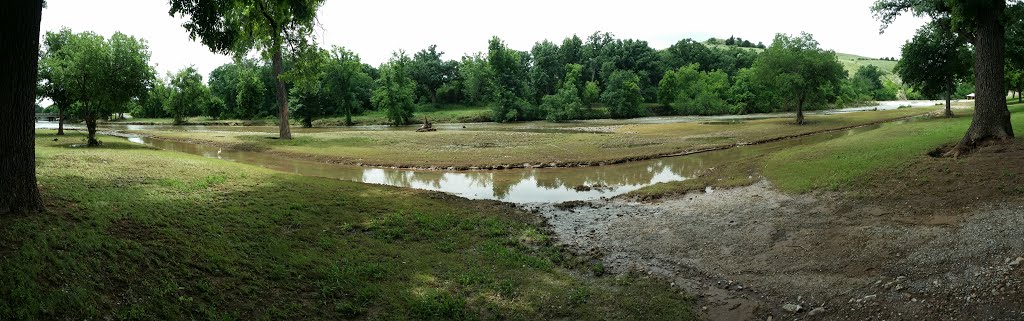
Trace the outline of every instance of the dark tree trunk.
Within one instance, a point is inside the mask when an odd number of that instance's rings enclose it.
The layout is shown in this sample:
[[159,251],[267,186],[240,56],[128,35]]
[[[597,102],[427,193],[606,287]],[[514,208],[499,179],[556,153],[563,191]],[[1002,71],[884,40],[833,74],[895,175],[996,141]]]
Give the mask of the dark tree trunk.
[[86,125],[87,125],[88,139],[87,146],[92,147],[99,146],[99,142],[96,138],[96,134],[97,122],[96,117],[92,115],[85,117]]
[[976,84],[975,112],[970,127],[961,141],[949,152],[949,156],[958,156],[972,150],[984,142],[992,140],[1001,140],[1014,137],[1009,113],[1006,102],[1004,71],[1005,29],[1001,19],[1005,10],[1005,0],[994,0],[991,10],[979,10],[976,17],[977,27],[975,45],[975,68],[974,72]]
[[277,103],[279,108],[279,133],[280,139],[291,139],[292,137],[289,126],[287,94],[284,82],[279,78],[283,71],[283,61],[281,51],[282,50],[280,40],[279,38],[275,38],[274,43],[272,62],[273,75],[275,82]]
[[43,207],[37,184],[35,161],[34,102],[36,97],[37,63],[39,48],[39,37],[42,0],[13,0],[4,2],[0,7],[0,44],[4,45],[0,53],[0,214],[9,213],[25,213],[41,211]]
[[797,106],[797,110],[796,125],[800,125],[804,124],[804,118],[803,109],[804,101],[803,99],[799,99]]
[[64,135],[64,109],[62,106],[58,106],[59,119],[58,130],[57,135]]
[[948,92],[947,91],[945,98],[945,117],[950,118],[954,117],[954,115],[951,110],[951,99],[952,93]]
[[352,118],[352,114],[350,109],[346,109],[345,114],[346,118],[345,123],[346,126],[351,126],[353,125]]
[[306,128],[312,128],[312,116],[306,115],[307,116],[303,117],[303,127]]

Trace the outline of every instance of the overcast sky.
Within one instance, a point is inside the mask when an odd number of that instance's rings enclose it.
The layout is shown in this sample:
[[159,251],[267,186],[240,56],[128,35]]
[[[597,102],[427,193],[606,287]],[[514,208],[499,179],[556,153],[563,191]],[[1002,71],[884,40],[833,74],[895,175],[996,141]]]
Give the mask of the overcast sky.
[[[727,38],[732,35],[769,44],[775,33],[795,34],[804,31],[812,33],[824,48],[871,57],[898,56],[900,47],[925,20],[907,15],[901,18],[882,35],[869,9],[874,0],[777,0],[663,1],[643,0],[621,1],[592,1],[530,0],[492,2],[476,0],[438,1],[406,1],[390,0],[356,1],[327,0],[319,13],[318,40],[324,47],[343,46],[358,53],[363,61],[376,66],[389,58],[393,50],[405,49],[409,54],[436,43],[447,59],[456,59],[463,54],[484,51],[491,36],[497,35],[513,48],[527,51],[535,42],[547,39],[560,43],[563,38],[576,34],[583,38],[597,30],[610,32],[621,38],[634,38],[648,41],[653,48],[662,49],[683,38],[692,38],[701,41],[709,37]],[[48,7],[43,11],[42,31],[54,31],[66,26],[77,32],[89,30],[108,36],[118,31],[146,39],[152,52],[152,63],[163,73],[193,65],[205,75],[217,66],[230,61],[229,57],[211,53],[201,44],[191,41],[181,24],[183,20],[168,16],[169,4],[163,0],[47,0]]]

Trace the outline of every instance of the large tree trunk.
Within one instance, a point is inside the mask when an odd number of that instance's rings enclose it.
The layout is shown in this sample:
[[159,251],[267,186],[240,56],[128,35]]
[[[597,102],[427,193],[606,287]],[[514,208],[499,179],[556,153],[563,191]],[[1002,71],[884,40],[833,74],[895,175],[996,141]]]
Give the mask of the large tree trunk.
[[64,135],[64,109],[62,106],[58,106],[58,111],[59,115],[58,120],[59,118],[58,130],[57,135]]
[[804,98],[803,100],[802,98],[798,100],[797,109],[796,125],[800,125],[804,124],[804,116],[803,112]]
[[1001,20],[1006,3],[1002,0],[991,1],[993,5],[991,10],[980,10],[976,15],[977,27],[975,45],[975,71],[976,89],[975,112],[970,126],[964,137],[948,154],[955,157],[968,152],[977,147],[984,142],[994,140],[1001,140],[1014,137],[1009,113],[1006,102],[1005,82],[1004,75],[1005,28]]
[[9,213],[25,213],[41,211],[43,207],[37,184],[35,162],[34,103],[36,97],[37,63],[39,48],[39,37],[42,0],[10,0],[0,5],[0,42],[4,46],[0,53],[0,214]]
[[99,146],[99,142],[96,138],[96,134],[97,122],[96,117],[92,115],[85,117],[86,125],[87,125],[88,139],[87,146],[92,147]]
[[275,82],[277,103],[279,108],[279,133],[280,139],[291,139],[292,137],[289,126],[287,93],[284,83],[280,78],[283,70],[283,64],[281,41],[279,37],[274,39],[272,63],[273,75]]

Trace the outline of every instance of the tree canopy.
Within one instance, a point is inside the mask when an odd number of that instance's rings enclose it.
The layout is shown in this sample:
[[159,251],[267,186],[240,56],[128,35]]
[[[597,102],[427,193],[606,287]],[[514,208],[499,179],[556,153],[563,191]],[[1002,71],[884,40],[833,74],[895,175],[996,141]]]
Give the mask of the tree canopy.
[[904,83],[914,88],[926,96],[933,97],[943,97],[946,101],[946,116],[953,117],[950,105],[950,100],[958,84],[969,79],[971,75],[971,68],[972,54],[964,41],[946,28],[932,24],[928,24],[917,31],[913,39],[905,44],[902,48],[902,59],[897,63],[895,70],[900,76]]
[[272,60],[279,120],[279,134],[281,139],[291,139],[291,134],[288,123],[288,111],[287,90],[280,76],[283,72],[282,46],[285,41],[298,45],[310,34],[318,8],[323,4],[325,0],[245,0],[223,1],[188,0],[171,0],[170,16],[184,16],[187,20],[183,25],[193,39],[198,39],[212,51],[220,53],[232,53],[240,57],[254,49],[260,50]]
[[145,41],[117,32],[109,40],[92,32],[73,33],[61,31],[61,35],[51,35],[46,38],[62,38],[62,44],[45,53],[42,65],[46,66],[47,73],[52,86],[57,87],[64,93],[70,114],[86,121],[89,134],[88,145],[95,146],[99,144],[95,137],[96,121],[109,115],[132,101],[144,97],[154,76],[154,72],[149,65],[150,53]]
[[1019,13],[1024,2],[1011,1],[1001,0],[878,0],[872,8],[877,18],[881,21],[883,30],[904,12],[910,12],[915,15],[931,17],[933,24],[945,28],[973,44],[975,49],[974,74],[976,89],[975,111],[971,125],[963,138],[948,154],[955,156],[968,152],[984,141],[1005,139],[1014,137],[1009,111],[1005,99],[1005,67],[1006,25],[1008,21],[1019,20],[1019,16],[1014,17],[1012,13]]
[[764,98],[776,98],[776,104],[795,107],[797,112],[796,123],[803,124],[803,108],[808,104],[823,104],[834,100],[840,87],[840,81],[846,77],[846,72],[833,51],[821,49],[810,34],[804,33],[798,36],[777,35],[773,42],[753,63],[752,80],[765,88],[770,88],[777,96]]

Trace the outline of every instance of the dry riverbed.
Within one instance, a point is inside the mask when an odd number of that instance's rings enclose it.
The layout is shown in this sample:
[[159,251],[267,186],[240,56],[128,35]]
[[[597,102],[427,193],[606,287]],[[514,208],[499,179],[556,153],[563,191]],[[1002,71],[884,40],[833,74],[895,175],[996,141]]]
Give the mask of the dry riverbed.
[[660,276],[680,290],[700,297],[699,310],[709,320],[1024,320],[1024,191],[1015,177],[1024,177],[1024,143],[988,147],[967,159],[925,161],[904,169],[905,173],[922,173],[911,179],[908,174],[878,173],[855,191],[836,191],[790,194],[779,192],[767,179],[741,188],[701,191],[666,197],[654,202],[640,202],[623,198],[561,204],[533,204],[524,207],[542,215],[562,244],[573,251],[595,258],[611,273],[636,273]]
[[574,207],[539,205],[531,207],[541,213],[563,244],[574,251],[598,257],[609,270],[616,273],[641,273],[662,276],[684,291],[702,297],[702,313],[711,320],[820,319],[858,320],[873,319],[897,320],[946,319],[1024,319],[1024,258],[1024,208],[1020,203],[988,204],[960,212],[908,217],[883,204],[858,204],[832,192],[793,196],[778,192],[765,180],[754,185],[726,190],[692,193],[654,203],[641,203],[618,199],[579,203]]

